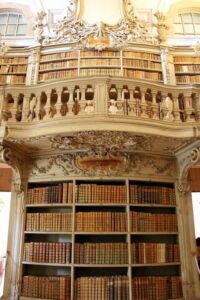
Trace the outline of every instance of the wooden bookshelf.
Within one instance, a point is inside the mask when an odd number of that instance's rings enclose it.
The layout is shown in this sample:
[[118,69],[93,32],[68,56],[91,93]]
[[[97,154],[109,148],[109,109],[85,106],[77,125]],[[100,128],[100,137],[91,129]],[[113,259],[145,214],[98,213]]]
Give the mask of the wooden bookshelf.
[[25,84],[26,79],[27,67],[28,61],[28,57],[26,56],[19,56],[21,57],[13,56],[14,57],[6,56],[2,57],[0,57],[0,80],[1,84],[14,84],[18,85],[21,84]]
[[130,50],[131,51],[105,50],[100,51],[94,50],[87,50],[81,51],[78,50],[74,51],[69,51],[52,54],[41,54],[38,82],[56,79],[71,78],[81,76],[94,76],[98,75],[121,76],[136,79],[141,79],[157,81],[162,81],[162,71],[160,54],[148,53]]
[[[22,295],[21,300],[30,299],[68,299],[73,300],[86,299],[91,300],[96,299],[115,300],[120,299],[127,300],[136,299],[141,300],[149,298],[156,293],[160,293],[159,299],[182,299],[181,268],[179,248],[178,226],[176,215],[176,203],[174,187],[172,183],[164,183],[127,180],[83,180],[79,179],[68,182],[48,183],[30,183],[27,193],[26,218],[24,236],[24,244],[22,262]],[[62,282],[53,294],[49,294],[42,285],[45,281],[51,292],[51,275]],[[60,222],[59,216],[64,216],[68,215],[70,221],[65,231],[59,230],[61,225],[54,225]],[[63,298],[63,284],[67,279],[67,285],[65,289],[65,298]],[[153,295],[148,294],[150,289]]]
[[175,56],[174,59],[174,63],[176,79],[177,84],[199,84],[200,78],[200,57],[184,56]]

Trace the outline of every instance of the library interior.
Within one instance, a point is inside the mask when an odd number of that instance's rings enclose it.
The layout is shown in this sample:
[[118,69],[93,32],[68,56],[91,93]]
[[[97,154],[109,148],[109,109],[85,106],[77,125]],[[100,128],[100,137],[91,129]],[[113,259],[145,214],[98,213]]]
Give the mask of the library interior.
[[200,0],[108,0],[59,0],[55,1],[41,0],[0,0],[0,300],[200,300],[200,88]]

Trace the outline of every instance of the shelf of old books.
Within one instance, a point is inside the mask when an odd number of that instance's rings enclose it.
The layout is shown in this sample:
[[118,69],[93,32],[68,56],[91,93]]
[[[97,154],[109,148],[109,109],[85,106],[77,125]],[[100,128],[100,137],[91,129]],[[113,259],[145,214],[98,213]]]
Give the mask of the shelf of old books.
[[26,206],[25,230],[22,263],[22,299],[54,299],[71,299],[71,274],[72,252],[72,224],[73,182],[63,182],[57,183],[30,184],[27,193]]
[[181,276],[181,271],[175,192],[173,184],[169,183],[148,182],[129,180],[113,180],[105,179],[99,180],[79,179],[66,182],[30,184],[27,193],[25,229],[22,265],[22,299],[56,299],[60,300],[64,299],[77,300],[84,299],[91,300],[96,299],[114,300],[121,299],[125,300],[162,299],[168,300],[173,299],[182,299]]
[[80,76],[93,76],[100,75],[119,76],[123,76],[137,79],[141,79],[158,81],[162,81],[162,69],[160,55],[159,53],[153,53],[141,51],[127,50],[100,50],[79,50],[60,52],[52,54],[42,54],[40,60],[39,75],[38,80],[40,82],[48,80],[70,78]]
[[24,56],[16,57],[18,56],[12,56],[14,57],[8,56],[3,56],[5,57],[0,57],[0,78],[1,84],[25,84],[27,68],[28,61],[28,57]]
[[196,56],[174,56],[174,64],[176,80],[177,84],[199,84],[200,78],[200,57]]

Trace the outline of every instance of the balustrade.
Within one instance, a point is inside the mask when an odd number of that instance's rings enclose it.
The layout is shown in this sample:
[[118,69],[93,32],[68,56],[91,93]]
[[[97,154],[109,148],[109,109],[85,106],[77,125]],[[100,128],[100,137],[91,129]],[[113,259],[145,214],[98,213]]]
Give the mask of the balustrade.
[[184,123],[198,123],[200,119],[200,97],[199,90],[194,88],[186,89],[185,95],[180,88],[174,87],[167,87],[163,85],[152,85],[150,90],[148,83],[131,80],[119,79],[112,79],[106,77],[96,78],[90,78],[90,83],[85,79],[79,79],[71,81],[59,82],[55,87],[55,83],[33,87],[22,87],[18,96],[15,89],[12,95],[12,86],[0,94],[3,102],[1,106],[1,121],[9,123],[19,123],[44,122],[48,120],[68,118],[87,116],[92,115],[97,116],[99,115],[116,117],[139,120],[143,119],[158,123],[158,121],[163,123],[168,122],[179,124]]

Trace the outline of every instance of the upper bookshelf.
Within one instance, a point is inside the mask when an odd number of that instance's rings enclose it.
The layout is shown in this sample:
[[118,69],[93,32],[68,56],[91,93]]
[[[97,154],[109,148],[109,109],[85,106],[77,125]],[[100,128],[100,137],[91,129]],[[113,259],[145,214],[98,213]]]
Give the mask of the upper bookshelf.
[[21,57],[13,56],[14,57],[6,56],[2,57],[0,57],[0,80],[1,84],[25,84],[26,78],[27,67],[28,61],[28,57],[26,56],[19,56]]
[[78,50],[74,51],[59,52],[54,54],[42,54],[41,53],[38,82],[83,76],[105,75],[116,76],[122,76],[131,78],[158,81],[162,82],[162,70],[160,54],[159,53],[155,54],[156,53],[128,50],[130,51],[118,50],[104,50],[100,51],[94,50]]
[[184,56],[175,56],[174,59],[174,63],[176,80],[177,84],[199,84],[200,80],[200,57]]

